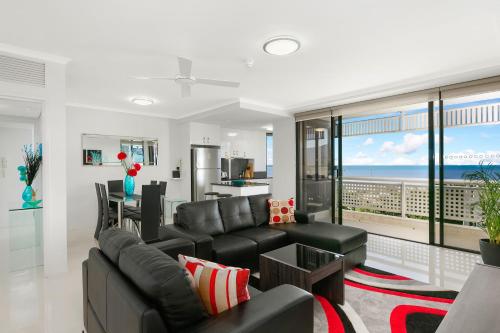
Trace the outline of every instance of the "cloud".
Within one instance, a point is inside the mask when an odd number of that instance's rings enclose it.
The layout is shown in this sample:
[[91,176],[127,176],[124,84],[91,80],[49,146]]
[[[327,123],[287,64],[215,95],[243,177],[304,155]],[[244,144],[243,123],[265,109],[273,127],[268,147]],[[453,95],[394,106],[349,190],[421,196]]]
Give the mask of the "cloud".
[[[452,137],[446,136],[445,134],[444,139],[444,143],[446,144],[450,143],[454,141],[454,138]],[[437,136],[436,135],[435,142],[436,145],[439,144],[440,138],[441,137]]]
[[347,158],[344,162],[343,164],[348,165],[368,165],[372,164],[376,161],[375,160],[362,152],[358,152],[354,157]]
[[374,143],[374,139],[370,137],[366,139],[363,143],[364,146],[371,145]]
[[471,149],[467,149],[460,152],[455,152],[444,155],[444,161],[445,165],[477,165],[481,162],[484,162],[486,164],[491,163],[496,165],[500,164],[500,151],[489,151],[477,152]]
[[410,154],[416,152],[419,148],[427,143],[428,138],[427,134],[418,135],[410,133],[404,135],[403,139],[403,143],[397,144],[392,141],[387,141],[383,143],[380,149],[382,153],[386,152],[390,152],[398,154]]

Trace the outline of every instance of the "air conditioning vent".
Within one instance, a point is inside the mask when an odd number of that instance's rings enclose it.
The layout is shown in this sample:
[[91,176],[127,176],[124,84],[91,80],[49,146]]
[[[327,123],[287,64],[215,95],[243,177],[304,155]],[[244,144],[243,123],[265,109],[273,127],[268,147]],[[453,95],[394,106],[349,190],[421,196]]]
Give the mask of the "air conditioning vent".
[[0,80],[13,83],[28,85],[41,87],[45,87],[45,64],[28,60],[11,57],[10,56],[0,55]]

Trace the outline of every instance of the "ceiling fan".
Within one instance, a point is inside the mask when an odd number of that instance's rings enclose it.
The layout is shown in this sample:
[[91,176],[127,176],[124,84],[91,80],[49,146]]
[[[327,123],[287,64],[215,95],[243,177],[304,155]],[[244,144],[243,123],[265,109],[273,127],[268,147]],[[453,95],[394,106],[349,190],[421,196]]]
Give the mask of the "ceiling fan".
[[156,76],[152,77],[146,76],[142,76],[134,77],[135,79],[144,80],[169,80],[173,81],[178,84],[181,88],[181,97],[187,97],[191,96],[191,86],[197,84],[201,84],[219,86],[236,88],[239,87],[240,83],[236,82],[204,78],[198,78],[191,75],[192,61],[186,58],[178,57],[179,73],[174,77],[170,77]]

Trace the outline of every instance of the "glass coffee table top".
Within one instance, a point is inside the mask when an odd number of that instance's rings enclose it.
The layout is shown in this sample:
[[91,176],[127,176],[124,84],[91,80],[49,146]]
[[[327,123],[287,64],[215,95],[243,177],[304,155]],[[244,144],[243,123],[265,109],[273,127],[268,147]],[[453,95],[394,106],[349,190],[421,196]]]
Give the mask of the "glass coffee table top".
[[301,244],[296,243],[265,253],[261,255],[291,266],[310,271],[313,271],[332,262],[340,259],[342,255]]

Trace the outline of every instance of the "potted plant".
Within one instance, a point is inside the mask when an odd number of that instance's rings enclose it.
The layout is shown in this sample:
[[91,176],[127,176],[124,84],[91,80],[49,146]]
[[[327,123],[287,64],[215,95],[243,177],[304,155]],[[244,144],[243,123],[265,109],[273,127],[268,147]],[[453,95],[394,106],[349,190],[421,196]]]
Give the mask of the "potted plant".
[[133,163],[133,159],[128,160],[125,152],[122,151],[118,153],[117,157],[121,162],[122,166],[124,169],[126,174],[124,182],[125,195],[129,196],[133,196],[135,189],[135,182],[134,178],[138,173],[141,169],[141,165],[138,163]]
[[489,239],[480,239],[480,251],[484,263],[500,267],[500,173],[494,171],[494,165],[485,166],[480,162],[480,169],[474,172],[468,173],[464,176],[473,184],[478,186],[477,188],[479,199],[476,204],[481,210],[481,220],[478,225],[487,233]]
[[20,181],[25,182],[26,186],[22,194],[22,197],[25,202],[32,202],[35,198],[35,193],[32,187],[32,185],[36,177],[40,167],[42,163],[42,152],[41,145],[38,145],[36,149],[33,148],[33,145],[25,145],[23,148],[23,157],[25,164],[20,166],[17,168],[20,174]]

